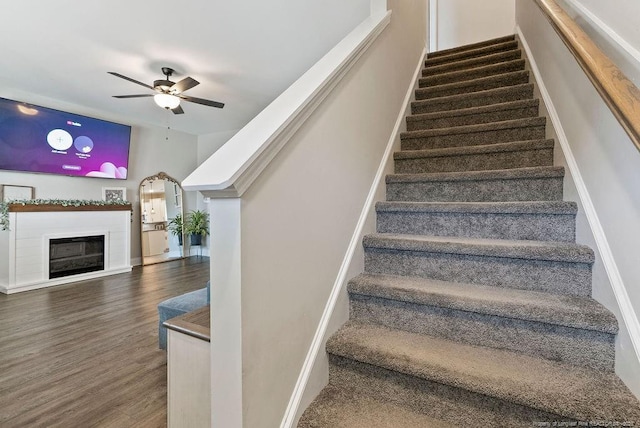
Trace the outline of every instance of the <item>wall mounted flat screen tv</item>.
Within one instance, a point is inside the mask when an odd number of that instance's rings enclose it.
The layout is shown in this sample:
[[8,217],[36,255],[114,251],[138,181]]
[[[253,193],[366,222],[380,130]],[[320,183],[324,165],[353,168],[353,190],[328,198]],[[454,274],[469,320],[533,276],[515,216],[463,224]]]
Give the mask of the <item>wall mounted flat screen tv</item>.
[[117,179],[127,179],[131,126],[124,125],[6,99],[0,97],[0,169],[7,170]]

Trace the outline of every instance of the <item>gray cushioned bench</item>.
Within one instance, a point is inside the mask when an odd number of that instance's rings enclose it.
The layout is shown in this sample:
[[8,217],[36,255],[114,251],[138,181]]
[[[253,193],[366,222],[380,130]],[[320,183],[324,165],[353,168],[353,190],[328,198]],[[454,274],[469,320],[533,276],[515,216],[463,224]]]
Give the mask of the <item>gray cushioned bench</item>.
[[158,327],[159,349],[166,349],[167,345],[167,330],[162,324],[167,320],[195,310],[205,306],[210,303],[210,284],[208,281],[206,287],[168,299],[158,304],[158,309],[159,323]]

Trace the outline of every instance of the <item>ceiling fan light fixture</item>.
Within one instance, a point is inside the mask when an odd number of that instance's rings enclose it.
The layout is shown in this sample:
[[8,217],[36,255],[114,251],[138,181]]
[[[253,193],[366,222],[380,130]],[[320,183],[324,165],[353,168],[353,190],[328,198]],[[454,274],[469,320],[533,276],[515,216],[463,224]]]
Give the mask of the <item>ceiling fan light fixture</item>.
[[154,95],[154,100],[157,105],[163,108],[168,109],[174,109],[180,105],[180,98],[170,94],[161,93]]
[[165,79],[155,80],[152,86],[119,73],[110,71],[109,74],[154,91],[156,93],[148,94],[122,95],[113,96],[116,98],[128,98],[153,97],[156,104],[162,108],[170,110],[176,115],[180,115],[185,113],[180,105],[182,100],[188,102],[211,107],[223,108],[225,104],[217,101],[183,95],[184,92],[200,84],[198,81],[188,76],[177,82],[173,82],[169,80],[175,71],[168,67],[162,67],[162,72],[165,76]]

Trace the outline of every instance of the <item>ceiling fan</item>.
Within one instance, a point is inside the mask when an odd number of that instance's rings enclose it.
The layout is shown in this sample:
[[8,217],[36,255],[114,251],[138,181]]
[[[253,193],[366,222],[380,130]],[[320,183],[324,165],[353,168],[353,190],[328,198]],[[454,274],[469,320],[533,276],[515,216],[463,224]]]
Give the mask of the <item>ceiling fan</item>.
[[176,71],[169,67],[162,67],[162,72],[166,78],[153,81],[153,87],[144,83],[116,72],[107,72],[110,74],[155,91],[155,94],[116,95],[114,98],[130,98],[153,97],[156,104],[163,108],[171,110],[175,114],[182,114],[185,112],[180,105],[180,100],[184,100],[190,102],[207,106],[220,108],[224,108],[224,103],[184,95],[184,92],[198,85],[200,83],[191,77],[187,77],[177,82],[170,81],[170,77]]

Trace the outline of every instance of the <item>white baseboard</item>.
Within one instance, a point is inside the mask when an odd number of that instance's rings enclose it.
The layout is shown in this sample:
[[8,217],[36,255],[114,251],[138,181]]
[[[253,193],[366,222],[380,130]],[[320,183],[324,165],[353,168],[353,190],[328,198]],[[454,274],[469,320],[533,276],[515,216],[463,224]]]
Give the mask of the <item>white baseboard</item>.
[[131,265],[117,268],[67,276],[61,278],[50,280],[49,279],[31,282],[26,284],[22,284],[11,287],[0,285],[0,293],[11,294],[55,286],[68,284],[83,281],[105,277],[118,274],[131,272],[132,268]]
[[324,339],[336,304],[341,291],[348,279],[346,276],[357,248],[361,244],[363,232],[367,218],[374,207],[376,194],[381,183],[384,183],[384,177],[387,164],[392,159],[395,142],[399,139],[399,134],[413,95],[416,82],[423,65],[426,49],[421,56],[411,81],[395,124],[366,200],[331,292],[300,373],[281,423],[280,428],[291,428],[295,421],[302,398],[316,360],[324,346]]
[[573,180],[588,223],[594,238],[617,303],[624,324],[632,342],[636,358],[640,363],[640,322],[633,307],[606,236],[573,153],[570,146],[569,142],[549,93],[546,87],[526,39],[518,25],[516,31],[527,56],[531,70],[534,75],[555,131]]

